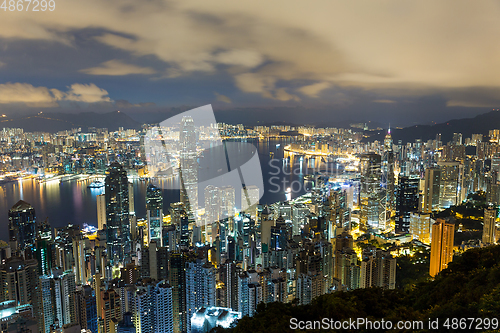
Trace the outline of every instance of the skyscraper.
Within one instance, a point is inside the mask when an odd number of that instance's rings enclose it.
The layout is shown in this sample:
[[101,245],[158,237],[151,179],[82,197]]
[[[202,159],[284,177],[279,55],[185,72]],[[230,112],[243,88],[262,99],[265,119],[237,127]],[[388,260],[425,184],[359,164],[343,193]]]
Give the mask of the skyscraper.
[[147,188],[146,199],[147,218],[149,234],[148,238],[149,242],[153,241],[157,242],[158,246],[162,246],[163,211],[163,195],[161,190],[155,186],[150,183]]
[[423,197],[423,204],[422,211],[426,213],[431,213],[431,212],[439,209],[440,195],[440,187],[441,171],[437,168],[427,168],[425,171],[425,181]]
[[185,262],[185,258],[183,253],[176,252],[171,254],[169,270],[169,281],[172,288],[172,298],[173,320],[173,332],[176,333],[187,332],[187,327],[186,298],[186,281]]
[[[381,156],[373,153],[369,153],[360,155],[360,168],[361,178],[360,201],[361,210],[360,219],[360,227],[365,230],[369,228],[379,229],[379,218],[381,193],[381,188],[380,184],[381,178]],[[384,222],[384,228],[385,226],[385,220]]]
[[416,177],[406,177],[404,176],[399,178],[399,181],[396,199],[396,216],[395,220],[396,228],[396,233],[404,234],[409,232],[410,224],[410,213],[418,210],[419,202],[419,187],[420,179]]
[[127,174],[126,170],[118,162],[113,162],[108,169],[108,174],[105,180],[106,221],[108,256],[112,264],[118,263],[122,263],[124,259],[129,258],[131,248],[129,210],[129,190]]
[[76,301],[75,296],[76,288],[75,275],[71,272],[64,272],[54,269],[51,276],[40,276],[41,300],[42,310],[40,314],[43,320],[43,332],[49,333],[51,325],[54,325],[59,328],[67,324],[74,323],[77,321],[76,310]]
[[461,166],[459,162],[438,162],[440,169],[440,181],[439,204],[440,208],[443,209],[449,208],[450,206],[459,204],[461,202],[461,198],[460,194],[461,190],[461,178],[462,170]]
[[184,116],[181,121],[179,144],[180,143],[179,151],[180,159],[180,171],[182,179],[182,183],[180,196],[180,200],[185,206],[189,216],[194,216],[198,208],[198,170],[196,136],[195,126],[192,117],[188,116]]
[[36,220],[34,208],[28,203],[20,199],[9,211],[9,240],[11,244],[11,249],[19,251],[23,251],[27,249],[33,250],[36,238]]
[[485,244],[495,244],[496,242],[496,220],[497,212],[496,208],[495,208],[491,206],[485,209],[484,210],[484,218],[483,227],[482,242]]
[[216,287],[215,270],[211,263],[205,263],[205,260],[198,259],[197,261],[186,263],[186,300],[187,322],[187,333],[191,332],[191,318],[194,314],[197,311],[203,307],[211,307],[215,306],[216,292]]
[[248,186],[244,186],[241,190],[241,211],[250,214],[252,219],[256,221],[257,211],[257,206],[259,203],[260,195],[258,186],[250,185]]
[[101,230],[103,229],[105,224],[106,224],[106,203],[105,194],[101,194],[96,196],[97,206],[97,213],[98,229]]
[[389,128],[384,141],[384,149],[383,170],[383,175],[385,184],[386,196],[386,209],[391,212],[394,208],[395,202],[395,186],[394,165],[394,161],[393,142],[390,128]]
[[438,218],[432,227],[431,255],[430,262],[430,276],[432,277],[436,276],[439,272],[447,267],[449,262],[453,261],[454,226],[455,227],[453,223],[449,223],[442,219]]

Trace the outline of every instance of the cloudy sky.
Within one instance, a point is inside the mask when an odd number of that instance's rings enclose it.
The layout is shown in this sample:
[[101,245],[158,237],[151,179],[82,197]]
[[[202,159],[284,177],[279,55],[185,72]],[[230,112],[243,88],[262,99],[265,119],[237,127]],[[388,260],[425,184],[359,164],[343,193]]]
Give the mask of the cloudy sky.
[[52,110],[69,112],[76,110],[137,110],[185,105],[196,106],[212,103],[218,109],[249,107],[294,107],[325,110],[320,117],[344,117],[347,113],[363,119],[394,118],[401,122],[423,122],[422,116],[438,121],[442,118],[477,114],[500,106],[500,1],[410,1],[406,0],[356,1],[315,0],[311,1],[259,0],[223,1],[219,0],[181,1],[153,0],[55,0],[56,10],[41,12],[0,10],[0,112],[9,113]]

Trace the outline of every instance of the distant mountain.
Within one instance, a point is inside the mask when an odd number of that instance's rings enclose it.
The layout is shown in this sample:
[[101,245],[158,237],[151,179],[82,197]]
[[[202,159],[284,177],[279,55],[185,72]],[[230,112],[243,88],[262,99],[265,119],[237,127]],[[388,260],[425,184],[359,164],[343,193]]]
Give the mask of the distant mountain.
[[106,128],[111,131],[116,131],[120,127],[132,129],[140,129],[142,124],[134,120],[124,112],[116,111],[107,113],[84,112],[80,113],[39,113],[35,115],[31,115],[11,118],[0,118],[0,128],[6,127],[13,128],[22,128],[28,132],[33,132],[37,131],[44,132],[54,132],[76,128],[81,128],[85,132],[89,127]]
[[[500,111],[490,111],[490,112],[478,115],[472,118],[454,119],[443,123],[432,125],[417,125],[400,129],[391,129],[391,133],[394,143],[401,139],[404,143],[409,142],[413,142],[417,139],[424,141],[435,139],[437,134],[441,133],[441,139],[443,143],[449,142],[452,138],[454,133],[462,133],[464,139],[474,134],[483,134],[483,136],[488,136],[491,129],[500,129]],[[386,133],[383,131],[378,131],[371,135],[370,132],[365,133],[371,136],[365,141],[383,140]]]

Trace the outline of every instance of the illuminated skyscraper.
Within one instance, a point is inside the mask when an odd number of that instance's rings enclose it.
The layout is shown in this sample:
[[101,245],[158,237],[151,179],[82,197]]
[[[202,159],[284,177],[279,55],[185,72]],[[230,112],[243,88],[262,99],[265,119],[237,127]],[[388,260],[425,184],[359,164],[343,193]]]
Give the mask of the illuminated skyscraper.
[[241,190],[241,211],[250,214],[252,219],[256,221],[257,211],[257,206],[259,203],[260,195],[258,186],[251,185],[249,186],[244,186]]
[[420,179],[416,177],[415,178],[402,176],[404,177],[399,177],[399,181],[396,199],[396,215],[395,219],[396,229],[396,233],[404,234],[409,232],[410,224],[410,213],[418,210],[419,206],[419,187]]
[[429,213],[425,213],[411,212],[410,215],[410,227],[409,231],[412,235],[413,239],[417,239],[423,243],[429,245],[431,242],[431,233],[432,225],[435,221],[431,218]]
[[11,244],[11,248],[14,250],[23,251],[27,249],[33,250],[36,238],[36,220],[34,208],[28,203],[20,199],[9,211],[9,240]]
[[384,150],[383,167],[382,174],[384,178],[382,182],[385,183],[386,195],[386,209],[391,212],[395,206],[395,186],[394,165],[394,161],[393,142],[390,128],[389,128],[384,141]]
[[451,206],[459,204],[461,201],[461,180],[462,168],[459,162],[438,162],[440,169],[440,181],[439,204],[440,208],[443,209],[449,208]]
[[220,218],[221,204],[221,198],[219,188],[212,185],[210,185],[205,188],[204,194],[205,200],[205,225],[204,223],[205,242],[211,243],[215,240],[215,236],[212,230],[212,224],[217,222]]
[[190,262],[186,264],[186,297],[187,325],[187,333],[191,332],[191,318],[194,313],[203,307],[211,307],[215,306],[216,290],[216,285],[215,270],[211,263],[207,263],[203,260],[198,259],[194,262]]
[[182,180],[181,194],[180,200],[185,206],[189,215],[193,217],[198,208],[198,170],[196,136],[195,126],[192,117],[188,116],[183,117],[181,122],[179,143],[180,169]]
[[453,223],[449,223],[442,219],[438,218],[432,227],[431,255],[430,262],[430,276],[432,277],[436,276],[439,272],[447,267],[449,262],[453,261],[454,226],[455,227]]
[[158,246],[162,246],[163,211],[163,195],[161,189],[158,188],[151,184],[149,184],[147,188],[146,199],[147,219],[149,232],[148,237],[149,242],[156,241]]
[[425,181],[423,197],[423,204],[422,211],[426,213],[430,213],[439,209],[440,195],[440,188],[441,172],[439,168],[427,168],[425,171]]
[[187,327],[186,298],[186,282],[185,261],[185,257],[183,253],[176,252],[171,254],[169,265],[169,282],[172,289],[172,298],[173,320],[173,332],[176,333],[187,332]]
[[123,263],[125,258],[129,258],[131,249],[129,210],[129,188],[127,174],[126,170],[117,162],[113,162],[108,169],[108,174],[105,181],[106,220],[108,257],[113,264],[118,263]]
[[360,194],[360,204],[361,208],[360,221],[360,227],[363,229],[371,228],[375,229],[379,229],[379,225],[380,201],[382,192],[381,191],[381,156],[373,153],[361,154],[360,159],[361,187]]
[[97,213],[98,229],[101,230],[103,229],[105,224],[106,224],[106,203],[105,194],[101,194],[96,196],[97,206]]
[[495,244],[496,242],[496,220],[497,212],[496,208],[490,206],[490,207],[484,209],[484,222],[482,238],[482,242],[485,244]]
[[52,275],[48,276],[41,276],[40,279],[41,306],[42,306],[40,315],[42,320],[42,332],[47,333],[51,332],[51,326],[53,325],[60,329],[64,325],[77,322],[76,309],[76,301],[75,297],[76,288],[75,275],[71,272],[64,272],[57,270],[53,270]]

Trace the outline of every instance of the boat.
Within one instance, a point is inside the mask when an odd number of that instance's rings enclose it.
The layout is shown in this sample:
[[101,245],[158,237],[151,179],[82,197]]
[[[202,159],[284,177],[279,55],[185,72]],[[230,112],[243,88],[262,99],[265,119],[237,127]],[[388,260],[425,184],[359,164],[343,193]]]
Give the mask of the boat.
[[105,186],[105,183],[102,181],[98,180],[93,182],[89,185],[88,184],[88,188],[100,188]]

